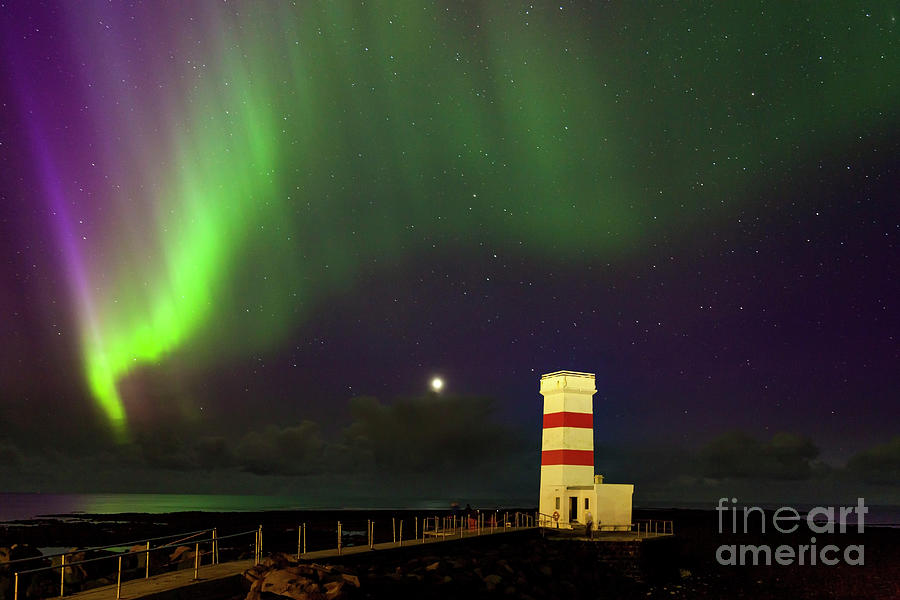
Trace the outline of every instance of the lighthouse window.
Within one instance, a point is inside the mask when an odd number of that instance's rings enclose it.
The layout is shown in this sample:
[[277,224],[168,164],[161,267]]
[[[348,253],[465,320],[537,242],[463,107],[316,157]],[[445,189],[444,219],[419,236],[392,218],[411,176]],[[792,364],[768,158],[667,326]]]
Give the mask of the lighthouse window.
[[584,506],[585,510],[588,510],[589,508],[589,498],[585,498],[584,501]]
[[558,510],[559,510],[560,506],[560,497],[556,497],[555,500],[555,509]]

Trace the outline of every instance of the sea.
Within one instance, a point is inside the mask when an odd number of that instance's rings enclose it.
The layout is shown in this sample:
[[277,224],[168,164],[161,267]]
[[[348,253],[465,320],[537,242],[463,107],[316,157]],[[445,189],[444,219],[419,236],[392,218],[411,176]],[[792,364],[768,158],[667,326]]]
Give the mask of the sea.
[[[112,493],[73,494],[0,493],[0,522],[22,521],[47,517],[76,519],[91,514],[107,515],[129,513],[160,514],[178,512],[237,512],[383,509],[398,510],[450,509],[452,504],[445,500],[408,500],[394,506],[385,506],[383,500],[359,501],[353,505],[337,506],[310,502],[308,498],[288,496]],[[900,528],[900,506],[872,505],[865,519],[866,525]],[[636,505],[636,509],[661,510],[674,509],[715,510],[714,504],[703,504],[692,502],[670,502],[644,506]],[[514,501],[493,499],[484,499],[472,505],[486,508],[530,506],[527,500]],[[795,505],[802,514],[813,506]],[[762,505],[766,509],[774,509],[779,507]]]
[[[0,493],[0,522],[27,520],[47,517],[78,518],[83,515],[135,513],[158,514],[178,512],[250,512],[273,511],[352,510],[438,510],[451,508],[451,502],[443,499],[405,499],[394,505],[386,505],[383,499],[361,500],[345,505],[332,505],[292,496],[169,494],[121,493],[59,494],[29,493]],[[473,506],[488,508],[507,507],[528,507],[531,503],[523,500],[518,503],[493,499],[479,499]]]

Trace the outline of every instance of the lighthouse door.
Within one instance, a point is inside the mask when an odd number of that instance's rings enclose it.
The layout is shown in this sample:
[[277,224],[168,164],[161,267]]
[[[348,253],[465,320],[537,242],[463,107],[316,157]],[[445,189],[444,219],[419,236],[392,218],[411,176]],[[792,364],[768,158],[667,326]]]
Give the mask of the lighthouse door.
[[569,522],[578,521],[578,497],[570,497],[569,518]]

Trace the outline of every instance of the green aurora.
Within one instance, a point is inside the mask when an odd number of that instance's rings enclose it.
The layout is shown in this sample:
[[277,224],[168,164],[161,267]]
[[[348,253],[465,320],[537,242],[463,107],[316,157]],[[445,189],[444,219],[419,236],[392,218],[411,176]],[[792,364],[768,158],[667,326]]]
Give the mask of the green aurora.
[[699,228],[716,228],[723,207],[741,204],[750,216],[762,193],[791,171],[813,171],[807,159],[820,146],[854,144],[850,131],[862,124],[897,123],[900,90],[890,86],[885,70],[897,75],[897,59],[871,49],[896,30],[889,2],[863,9],[808,4],[657,6],[630,3],[583,8],[573,4],[462,3],[456,4],[306,2],[296,4],[156,6],[136,27],[123,7],[106,35],[95,33],[100,7],[70,9],[66,20],[74,53],[88,64],[79,90],[89,98],[104,185],[94,184],[92,202],[105,208],[80,254],[89,276],[93,318],[81,314],[85,374],[91,391],[119,439],[128,439],[127,401],[119,387],[129,373],[176,357],[208,363],[275,347],[333,296],[353,292],[362,265],[388,270],[432,244],[453,252],[483,245],[530,259],[551,255],[587,263],[624,257],[660,237],[688,238]]

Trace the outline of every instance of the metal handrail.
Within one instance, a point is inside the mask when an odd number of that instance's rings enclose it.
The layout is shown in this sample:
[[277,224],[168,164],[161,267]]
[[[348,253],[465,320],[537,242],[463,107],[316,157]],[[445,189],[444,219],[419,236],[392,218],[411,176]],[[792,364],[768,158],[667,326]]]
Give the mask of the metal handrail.
[[[49,566],[19,571],[16,571],[17,574],[27,574],[47,570],[53,570],[62,568],[66,568],[82,564],[121,557],[144,554],[170,548],[176,548],[184,546],[180,541],[172,544],[159,546],[149,549],[142,549],[138,551],[128,551],[105,556],[97,557],[69,563]],[[257,530],[249,530],[247,531],[223,536],[211,537],[207,539],[193,541],[195,544],[218,541],[252,533],[257,533]],[[102,547],[108,548],[113,546]],[[65,553],[72,554],[75,552]],[[81,549],[76,552],[81,552]]]
[[[636,519],[632,525],[632,531],[637,527],[637,533],[649,535],[651,534],[659,536],[666,535],[674,535],[674,520],[648,519]],[[641,525],[644,525],[643,532]],[[660,525],[662,525],[661,530],[660,532]]]
[[[13,598],[18,600],[19,582],[19,576],[42,571],[60,569],[60,597],[64,596],[64,587],[65,569],[74,566],[97,561],[115,558],[118,560],[118,570],[116,588],[116,599],[121,598],[122,578],[122,559],[127,556],[147,554],[147,577],[149,577],[149,553],[165,549],[183,547],[182,542],[196,536],[192,535],[174,543],[160,546],[150,549],[148,540],[146,540],[147,548],[136,551],[131,551],[87,559],[66,564],[64,553],[61,564],[15,572]],[[215,528],[208,530],[204,530],[198,533],[212,532],[212,537],[201,540],[194,540],[195,549],[194,562],[194,578],[198,579],[200,566],[200,559],[202,555],[212,554],[214,563],[218,562],[219,541],[253,533],[255,534],[255,561],[259,563],[261,552],[261,526],[259,529],[242,532],[219,537]],[[200,543],[212,542],[212,548],[208,551],[200,552]],[[106,546],[101,549],[109,548],[114,546]],[[173,536],[163,536],[159,539]]]
[[145,543],[180,536],[189,536],[182,539],[185,540],[189,539],[200,534],[212,531],[212,529],[205,529],[192,532],[179,533],[127,542],[116,543],[103,546],[99,546],[84,548],[79,548],[63,552],[56,553],[7,561],[2,564],[6,565],[23,562],[45,559],[68,555],[78,552],[87,552],[99,550],[106,550],[111,548],[136,545],[140,543]]
[[[386,543],[395,544],[399,547],[410,544],[428,544],[450,539],[456,539],[536,528],[533,514],[524,513],[512,513],[510,517],[517,515],[517,519],[509,518],[510,525],[505,527],[499,511],[479,514],[475,519],[476,525],[475,530],[469,530],[467,521],[464,515],[453,515],[422,517],[415,515],[412,520],[412,528],[409,527],[410,521],[393,517],[389,518],[389,529],[391,533]],[[297,543],[296,556],[298,560],[312,553],[326,551],[342,552],[343,548],[342,522],[338,521],[336,530],[339,545],[315,550],[308,550],[306,540],[306,523],[299,524],[297,528],[291,530],[297,532]],[[368,518],[366,526],[366,538],[364,546],[371,550],[375,549],[376,544],[374,535],[375,521]],[[493,521],[487,517],[495,514],[497,518]],[[403,534],[405,521],[407,536]],[[412,537],[406,537],[412,532]]]

